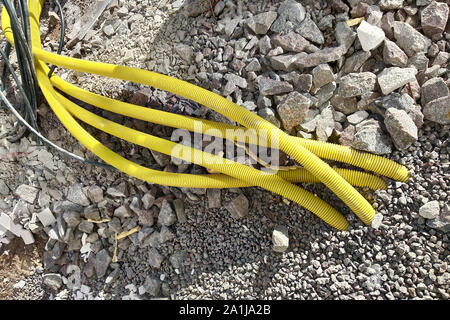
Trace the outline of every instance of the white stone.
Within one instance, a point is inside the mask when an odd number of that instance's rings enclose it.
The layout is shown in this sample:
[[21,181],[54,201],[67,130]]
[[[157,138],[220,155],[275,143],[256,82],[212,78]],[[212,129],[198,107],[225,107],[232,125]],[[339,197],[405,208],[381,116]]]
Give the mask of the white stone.
[[44,227],[50,226],[54,224],[56,221],[56,220],[49,208],[47,208],[45,209],[39,213],[37,213],[37,216],[38,218],[41,222]]
[[20,225],[15,224],[12,220],[7,214],[3,213],[1,213],[0,216],[0,226],[1,226],[5,229],[11,232],[18,237],[20,237],[23,229]]
[[16,189],[15,193],[23,200],[29,203],[33,204],[36,199],[39,189],[38,189],[34,187],[23,184]]
[[12,286],[14,287],[12,288],[18,289],[22,289],[26,284],[27,283],[23,280],[21,280]]
[[146,292],[146,290],[144,286],[140,286],[138,289],[139,295],[144,295]]
[[366,119],[369,115],[369,113],[363,110],[355,112],[351,115],[348,116],[347,119],[349,123],[355,125],[361,122]]
[[436,200],[432,201],[431,201],[423,205],[419,210],[419,215],[427,219],[433,219],[438,217],[440,212],[440,209],[439,202]]
[[381,226],[383,218],[383,215],[379,213],[378,213],[376,214],[375,214],[374,218],[373,218],[371,226],[375,229],[377,229]]
[[413,68],[408,68],[390,67],[392,68],[387,68],[382,71],[378,76],[378,82],[382,91],[383,95],[388,95],[388,94],[412,81],[416,80],[417,69]]
[[23,229],[21,233],[21,236],[25,244],[26,245],[33,244],[35,241],[32,233],[28,230]]
[[383,30],[376,26],[370,24],[363,20],[357,30],[358,37],[362,47],[364,51],[370,51],[376,48],[383,42],[385,38],[385,34]]
[[286,227],[279,226],[274,229],[272,236],[273,248],[274,252],[284,252],[288,249],[289,245],[289,242],[288,231]]

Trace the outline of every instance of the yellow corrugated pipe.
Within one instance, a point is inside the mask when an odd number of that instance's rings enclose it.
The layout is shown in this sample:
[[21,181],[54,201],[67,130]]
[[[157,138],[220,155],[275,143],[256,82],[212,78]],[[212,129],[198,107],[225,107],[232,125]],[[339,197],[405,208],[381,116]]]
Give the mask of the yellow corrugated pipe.
[[63,57],[33,47],[34,56],[43,61],[66,68],[135,82],[155,87],[182,96],[206,106],[241,124],[245,127],[268,132],[268,138],[275,132],[278,136],[280,148],[298,162],[306,169],[314,175],[348,205],[351,210],[360,217],[363,222],[370,224],[376,212],[363,196],[359,193],[344,179],[327,164],[315,155],[297,143],[297,140],[283,132],[272,124],[247,110],[220,96],[209,91],[183,81],[149,71],[97,62],[86,61],[79,59]]
[[[40,49],[39,18],[44,0],[29,3],[35,57],[40,60],[71,69],[108,76],[149,85],[172,92],[207,106],[225,115],[249,128],[260,129],[276,132],[280,137],[281,149],[298,161],[308,170],[282,171],[275,175],[261,175],[260,171],[235,163],[214,165],[212,169],[239,178],[235,179],[224,175],[203,175],[213,179],[205,179],[205,184],[220,180],[226,186],[242,179],[251,185],[257,185],[285,196],[312,211],[338,229],[346,229],[348,224],[340,214],[323,201],[286,181],[320,180],[328,186],[367,224],[373,219],[374,211],[368,202],[342,178],[340,173],[354,185],[368,185],[372,188],[385,187],[384,181],[370,175],[350,170],[334,170],[307,149],[324,158],[347,162],[402,181],[406,180],[408,176],[406,168],[384,158],[355,151],[350,148],[307,140],[289,136],[263,119],[227,100],[208,91],[180,80],[142,70],[125,67],[85,61],[51,54]],[[103,123],[99,129],[144,146],[154,149],[158,142],[163,153],[170,154],[173,142],[147,135],[119,125],[97,116],[75,105],[54,90],[46,76],[48,69],[42,62],[36,61],[39,66],[37,70],[40,85],[50,105],[62,122],[75,137],[90,150],[104,160],[127,173],[145,180],[154,171],[137,165],[119,156],[102,145],[85,131],[67,111],[71,112],[84,121],[92,125]],[[69,84],[54,75],[51,80],[55,87],[78,98],[85,94],[81,99],[96,106],[140,119],[156,122],[154,116],[157,111],[135,106],[124,111],[117,108],[127,104],[87,92]],[[165,119],[162,124],[195,131],[192,125],[196,119],[162,112],[166,118],[170,114],[170,119]],[[214,129],[224,130],[237,127],[202,120],[203,130]],[[2,13],[2,26],[8,40],[12,41],[7,14]],[[107,100],[117,107],[114,111],[102,104]],[[367,178],[372,182],[365,184],[358,181]],[[195,152],[188,147],[187,153]],[[168,184],[166,180],[160,184]],[[236,168],[242,171],[236,173]]]
[[[368,187],[374,190],[379,189],[386,189],[386,183],[380,178],[361,172],[350,170],[335,168],[335,170],[347,180],[351,181],[351,184],[360,187]],[[178,176],[183,183],[181,184],[177,182],[175,185],[185,187],[191,185],[191,187],[239,187],[252,186],[244,181],[235,180],[227,178],[225,182],[229,185],[221,184],[216,185],[209,183],[204,183],[202,178],[198,183],[196,179],[197,175],[178,174]],[[277,173],[277,174],[286,180],[293,182],[316,182],[320,181],[304,169],[300,168],[289,172],[281,171]],[[220,181],[225,177],[216,174],[212,176],[217,180],[212,180],[213,182],[220,180]],[[183,117],[155,110],[150,110],[153,111],[164,113],[170,116],[174,116]],[[7,20],[3,20],[3,26],[7,26],[8,24]],[[138,112],[148,111],[150,109],[142,108],[142,110],[138,110]],[[237,127],[231,125],[231,129],[236,129]],[[113,102],[120,102],[115,100],[109,99]],[[213,124],[217,124],[222,125],[219,123],[210,122]],[[91,93],[87,91],[83,92],[87,94]],[[195,119],[194,118],[190,118],[191,122]],[[204,163],[200,163],[198,164],[205,165]],[[202,176],[210,176],[208,175],[199,175]],[[191,179],[186,180],[189,176]],[[76,89],[73,85],[69,85]],[[230,127],[226,127],[226,129],[230,129]],[[155,151],[163,151],[157,149]],[[168,152],[165,153],[170,155]],[[59,78],[60,81],[63,81]]]
[[[54,86],[63,92],[77,99],[105,110],[109,111],[137,119],[177,128],[183,129],[195,132],[201,129],[200,133],[208,132],[211,136],[220,132],[221,137],[226,137],[227,130],[232,130],[233,132],[242,127],[180,115],[135,105],[106,97],[84,90],[65,81],[53,74],[51,81]],[[347,163],[385,176],[398,181],[406,182],[409,178],[409,174],[407,169],[391,160],[376,155],[358,151],[349,147],[339,145],[325,142],[305,139],[298,137],[293,137],[300,144],[321,158]],[[236,140],[242,142],[248,142],[249,135],[241,136],[236,134]],[[201,122],[201,126],[195,126],[195,122]]]

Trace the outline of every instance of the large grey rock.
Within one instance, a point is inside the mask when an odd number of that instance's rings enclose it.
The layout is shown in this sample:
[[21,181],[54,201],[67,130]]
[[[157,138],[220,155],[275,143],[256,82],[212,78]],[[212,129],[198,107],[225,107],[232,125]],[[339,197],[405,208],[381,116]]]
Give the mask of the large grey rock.
[[276,47],[280,47],[286,52],[293,52],[298,53],[303,52],[311,48],[311,44],[304,37],[299,34],[292,31],[285,35],[279,34],[272,36],[271,40],[272,44]]
[[406,111],[408,115],[413,121],[418,128],[422,127],[423,123],[424,116],[421,110],[420,106],[416,105],[413,99],[410,95],[405,93],[401,94],[396,93],[392,93],[382,98],[382,107],[385,109],[394,108]]
[[408,68],[390,67],[392,68],[387,68],[382,71],[378,76],[378,83],[380,87],[383,94],[386,95],[403,86],[410,82],[416,81],[415,75],[417,74],[417,70],[414,68]]
[[300,24],[298,28],[296,28],[296,32],[297,32],[305,38],[315,43],[320,45],[324,44],[324,37],[322,33],[315,23],[311,18],[307,16]]
[[328,64],[322,64],[312,69],[313,82],[316,89],[334,81],[335,77],[333,72],[331,68]]
[[277,95],[290,92],[293,91],[293,87],[290,83],[283,81],[279,81],[271,79],[267,77],[260,77],[258,81],[259,90],[261,94],[266,96],[271,95]]
[[308,93],[311,91],[312,85],[312,79],[313,81],[312,75],[308,74],[300,74],[299,76],[298,85],[297,83],[298,88],[301,92]]
[[278,7],[278,17],[271,27],[271,31],[278,33],[286,33],[298,27],[303,20],[305,19],[306,13],[305,9],[303,5],[294,0],[286,0]]
[[289,245],[289,237],[288,230],[286,227],[282,226],[277,226],[274,230],[272,234],[273,251],[278,252],[284,252],[288,249]]
[[247,216],[249,209],[249,202],[247,198],[242,194],[237,197],[231,201],[225,206],[226,208],[230,213],[234,219],[239,219],[244,217]]
[[339,144],[342,145],[347,146],[351,146],[353,142],[356,131],[354,126],[353,125],[349,125],[340,133],[339,140]]
[[68,227],[73,229],[77,227],[80,223],[82,219],[81,218],[81,214],[77,212],[73,212],[67,212],[63,213],[63,217],[65,222],[66,222],[67,226]]
[[82,232],[89,234],[93,231],[94,227],[94,224],[91,222],[87,220],[82,220],[78,226],[78,229]]
[[192,61],[193,55],[194,54],[192,46],[187,45],[183,44],[179,43],[181,44],[178,44],[174,47],[175,51],[186,63],[190,63]]
[[363,20],[357,30],[358,37],[362,47],[364,51],[370,51],[378,47],[383,42],[385,38],[385,34],[382,29]]
[[224,76],[225,80],[226,80],[232,83],[233,83],[233,85],[237,86],[243,89],[246,89],[248,84],[246,79],[243,78],[235,74],[231,73],[228,73]]
[[440,210],[439,201],[436,200],[428,202],[419,208],[419,215],[427,219],[434,219],[438,217],[440,213]]
[[418,53],[408,59],[408,67],[414,67],[420,72],[424,72],[428,69],[429,61],[429,60],[425,54],[426,53],[419,52],[421,53]]
[[380,0],[378,3],[378,4],[382,10],[386,10],[400,9],[404,6],[403,5],[404,0]]
[[7,196],[9,194],[10,190],[6,183],[5,183],[3,179],[0,179],[0,195]]
[[360,123],[366,119],[368,118],[369,114],[367,111],[361,110],[362,111],[358,111],[352,114],[347,117],[347,120],[350,124],[355,125]]
[[148,252],[148,262],[152,268],[160,269],[161,265],[164,260],[164,258],[159,252],[156,248],[151,247]]
[[334,115],[334,111],[331,105],[326,107],[321,111],[321,112],[319,117],[317,117],[316,122],[316,135],[318,140],[321,141],[327,141],[328,139],[332,134],[335,127]]
[[87,195],[92,202],[94,203],[98,203],[102,201],[103,199],[103,190],[98,186],[97,186],[93,185],[95,186],[90,186],[87,190]]
[[289,72],[290,72],[296,69],[296,67],[295,63],[297,60],[306,55],[303,53],[299,53],[297,54],[289,54],[274,56],[270,57],[270,61],[273,69],[278,70]]
[[442,124],[450,124],[450,96],[443,97],[433,100],[426,104],[423,108],[423,112],[425,119]]
[[263,108],[258,111],[258,115],[264,119],[275,125],[275,126],[279,128],[281,127],[281,123],[280,122],[276,116],[274,110],[268,107],[264,108]]
[[114,216],[120,218],[121,221],[123,221],[127,218],[131,217],[132,215],[132,213],[128,206],[124,205],[122,205],[114,210]]
[[335,61],[341,58],[347,51],[346,47],[343,45],[336,47],[328,47],[310,54],[297,60],[295,65],[299,68],[307,68],[314,67],[318,65],[327,63]]
[[348,74],[349,73],[357,73],[359,70],[363,65],[371,56],[371,52],[367,52],[362,50],[356,52],[345,60],[345,63],[343,69],[344,73]]
[[413,56],[417,53],[422,52],[427,52],[428,48],[432,42],[424,36],[410,25],[404,22],[397,21],[393,23],[394,35],[398,45],[409,57]]
[[273,48],[269,36],[265,35],[259,40],[258,45],[259,51],[260,53],[265,55]]
[[325,85],[318,90],[315,94],[314,99],[315,97],[318,101],[314,105],[320,106],[325,103],[329,101],[332,97],[336,89],[336,82],[332,82]]
[[80,184],[75,184],[70,187],[68,191],[67,198],[70,201],[81,206],[87,206],[91,203],[87,197],[84,193],[82,189],[82,185]]
[[388,131],[389,132],[396,147],[401,150],[408,148],[413,143],[418,140],[418,130],[416,126],[412,120],[404,110],[400,110],[393,108],[389,108],[386,112],[384,122]]
[[184,204],[183,200],[179,199],[175,199],[173,202],[175,210],[177,217],[177,219],[179,223],[183,223],[187,222],[187,218],[186,216]]
[[241,21],[242,19],[238,17],[230,20],[225,24],[224,30],[227,37],[231,37],[234,31],[238,25]]
[[385,39],[385,41],[383,51],[383,59],[385,63],[386,64],[395,66],[400,67],[406,67],[408,64],[408,56],[393,42],[387,39]]
[[348,25],[346,22],[342,21],[336,24],[336,40],[338,44],[338,45],[346,47],[345,48],[345,54],[354,42],[357,36],[357,33],[352,30]]
[[282,123],[283,127],[289,132],[291,132],[293,128],[301,123],[305,118],[307,114],[309,108],[311,104],[311,100],[303,95],[297,92],[292,92],[283,100],[277,108],[277,111]]
[[310,133],[314,132],[316,130],[317,122],[320,116],[320,113],[318,109],[310,109],[308,112],[306,117],[304,121],[300,124],[300,128],[304,131]]
[[440,2],[432,1],[427,7],[422,10],[421,15],[421,23],[424,34],[430,37],[434,36],[433,35],[442,33],[444,31],[447,24],[449,13],[449,9],[448,5],[444,2]]
[[161,289],[161,280],[157,278],[152,276],[148,276],[143,286],[145,290],[145,292],[151,296],[156,297],[158,297],[160,293]]
[[158,216],[158,224],[160,225],[169,226],[175,223],[177,218],[176,217],[176,213],[174,213],[172,208],[167,200],[163,200],[162,204],[161,209]]
[[48,287],[56,291],[61,288],[63,284],[61,274],[49,273],[48,274],[44,274],[42,277],[43,284]]
[[345,98],[337,94],[336,94],[331,98],[330,102],[333,107],[337,110],[345,114],[346,115],[351,114],[357,111],[358,109],[357,102],[358,104],[357,98],[355,97]]
[[171,158],[170,156],[159,152],[154,150],[150,150],[151,153],[156,162],[159,166],[164,167],[168,166],[170,163]]
[[431,101],[438,99],[449,95],[449,90],[444,80],[440,77],[436,77],[428,80],[422,85],[421,90],[421,100],[422,106],[424,106]]
[[391,146],[389,140],[386,135],[382,131],[379,123],[375,120],[366,120],[356,126],[356,133],[352,143],[352,147],[358,150],[365,151],[380,155],[386,154],[390,154],[392,151]]
[[444,204],[444,206],[441,210],[441,212],[439,216],[433,219],[429,219],[425,222],[429,227],[449,233],[450,231],[450,205],[446,204]]
[[110,264],[112,259],[111,258],[107,250],[103,249],[97,253],[95,259],[95,267],[96,273],[98,278],[102,278],[105,275],[109,265]]
[[246,22],[248,27],[256,34],[258,34],[265,35],[270,28],[277,17],[277,13],[272,11],[261,13],[259,14],[248,18]]
[[36,188],[28,185],[22,184],[15,190],[15,194],[18,196],[23,200],[31,204],[35,204],[34,203],[40,190]]
[[186,259],[186,252],[182,250],[179,250],[175,252],[169,257],[169,261],[174,268],[177,269],[181,269],[183,266]]
[[341,78],[339,85],[338,94],[340,97],[347,98],[358,96],[360,96],[364,94],[375,90],[376,80],[376,75],[370,72],[364,72],[360,73],[351,73]]

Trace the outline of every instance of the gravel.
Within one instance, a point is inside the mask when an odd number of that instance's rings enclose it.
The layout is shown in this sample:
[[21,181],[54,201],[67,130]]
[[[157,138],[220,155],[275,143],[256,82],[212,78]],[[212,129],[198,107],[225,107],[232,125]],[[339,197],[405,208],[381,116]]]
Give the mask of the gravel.
[[[345,215],[351,224],[348,231],[340,232],[332,229],[305,209],[277,195],[258,188],[215,190],[176,188],[149,184],[118,172],[80,164],[35,143],[30,135],[13,144],[2,137],[0,151],[0,197],[1,218],[20,235],[29,229],[31,237],[21,236],[28,244],[43,238],[41,268],[11,284],[14,297],[44,299],[313,299],[448,299],[450,209],[448,205],[449,166],[448,35],[441,26],[447,3],[426,1],[330,1],[322,6],[316,1],[218,1],[214,8],[215,18],[195,0],[185,3],[155,0],[142,2],[126,1],[112,2],[82,41],[76,38],[75,24],[89,5],[80,1],[65,2],[69,40],[63,54],[92,60],[117,63],[171,75],[213,91],[249,109],[295,135],[352,146],[357,149],[383,155],[407,167],[413,177],[406,183],[388,181],[388,190],[359,190],[372,204],[377,214],[372,226],[366,226],[333,194],[320,184],[302,184],[304,188],[325,200]],[[126,82],[57,69],[57,73],[68,81],[94,92],[152,108],[229,123],[226,119],[193,102],[163,91]],[[88,128],[91,133],[113,150],[141,165],[168,172],[207,173],[204,169],[128,143]],[[45,120],[40,122],[44,135],[75,153],[96,159],[69,134],[48,109]],[[103,117],[169,139],[171,129],[101,111]],[[44,48],[52,51],[58,39],[44,21],[42,26]],[[0,270],[5,257],[6,242],[17,241],[3,226],[0,230]],[[6,133],[13,127],[15,119],[0,109],[0,125]],[[346,20],[365,16],[366,22],[348,27]],[[125,231],[129,236],[115,238]],[[38,217],[44,211],[47,219]]]

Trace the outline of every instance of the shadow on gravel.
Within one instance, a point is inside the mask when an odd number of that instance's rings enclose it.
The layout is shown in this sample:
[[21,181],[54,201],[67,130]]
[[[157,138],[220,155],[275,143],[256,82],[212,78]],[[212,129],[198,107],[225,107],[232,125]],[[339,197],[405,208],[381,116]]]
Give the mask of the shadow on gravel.
[[[144,274],[159,277],[161,273],[167,273],[171,293],[178,297],[198,297],[218,299],[260,298],[269,297],[273,294],[283,298],[292,298],[292,293],[303,291],[301,282],[302,274],[311,265],[311,261],[319,259],[316,254],[321,244],[338,234],[315,216],[296,204],[285,204],[281,197],[259,188],[246,188],[239,191],[222,190],[222,207],[217,209],[208,209],[208,200],[203,191],[199,191],[200,202],[185,202],[188,223],[178,224],[175,231],[176,237],[172,243],[163,245],[160,249],[162,255],[169,256],[180,249],[186,252],[185,265],[177,272],[167,258],[159,271],[144,264],[133,268],[131,254],[124,268],[128,268],[136,274]],[[149,44],[153,51],[167,50],[167,40],[183,34],[184,38],[181,42],[189,44],[191,38],[203,33],[211,35],[214,23],[208,9],[196,18],[186,17],[185,8],[181,8],[160,26],[153,42]],[[226,203],[236,197],[242,191],[250,202],[248,217],[236,221],[225,208]],[[275,253],[272,248],[272,233],[275,225],[283,225],[289,228],[290,246],[286,254]],[[316,193],[340,211],[348,214],[348,208],[329,191],[322,187],[311,185],[306,190]],[[347,256],[337,247],[330,250],[336,263],[341,263]],[[289,292],[267,292],[267,288],[276,286],[276,283],[283,283],[290,288]],[[226,121],[223,116],[210,111],[206,118],[217,121]],[[197,85],[202,85],[194,78],[188,77],[186,68],[184,68],[186,78],[181,78]],[[156,65],[148,70],[166,74],[161,66]],[[197,33],[197,27],[185,28],[198,23],[202,25]],[[352,221],[357,228],[362,224],[358,221]],[[145,258],[145,250],[140,249],[141,255]],[[207,283],[214,284],[214,288],[209,287]],[[166,54],[176,54],[174,50]],[[320,288],[311,290],[319,292]],[[282,1],[271,1],[276,4]],[[203,50],[195,48],[196,52]],[[355,261],[356,265],[362,261]]]

